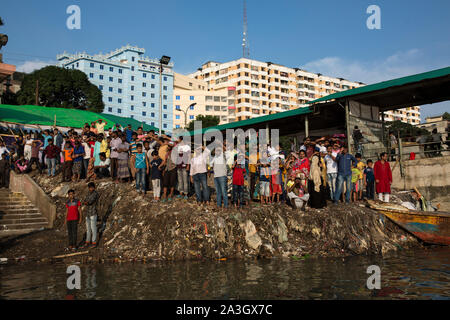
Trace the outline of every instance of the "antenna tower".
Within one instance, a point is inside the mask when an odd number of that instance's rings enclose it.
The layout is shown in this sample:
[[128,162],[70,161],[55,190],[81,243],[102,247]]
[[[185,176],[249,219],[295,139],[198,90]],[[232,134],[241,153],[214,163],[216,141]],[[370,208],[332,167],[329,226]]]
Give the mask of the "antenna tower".
[[244,0],[243,3],[243,40],[242,44],[243,52],[243,57],[245,58],[249,58],[249,48],[247,36],[247,17],[246,0]]

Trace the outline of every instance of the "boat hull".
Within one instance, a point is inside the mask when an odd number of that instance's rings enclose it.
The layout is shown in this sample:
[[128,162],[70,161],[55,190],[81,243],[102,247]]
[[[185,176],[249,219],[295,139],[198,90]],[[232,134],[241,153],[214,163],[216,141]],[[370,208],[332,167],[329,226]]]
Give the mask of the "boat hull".
[[450,213],[446,212],[434,212],[410,210],[400,205],[392,203],[385,203],[372,200],[367,200],[370,207],[382,213],[399,226],[408,231],[423,241],[427,243],[445,245],[450,245]]
[[414,235],[423,241],[427,243],[445,245],[450,245],[450,213],[437,213],[416,211],[416,212],[411,211],[406,212],[391,210],[377,209],[394,222]]

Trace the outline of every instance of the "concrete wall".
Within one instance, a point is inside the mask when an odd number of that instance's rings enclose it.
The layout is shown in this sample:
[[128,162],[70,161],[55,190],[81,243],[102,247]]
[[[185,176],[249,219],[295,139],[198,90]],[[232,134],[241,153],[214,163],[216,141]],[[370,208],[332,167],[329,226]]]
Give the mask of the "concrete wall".
[[37,207],[44,217],[46,217],[48,222],[48,228],[53,228],[53,224],[56,217],[56,207],[51,200],[41,188],[27,175],[19,175],[12,171],[11,170],[10,177],[10,190],[13,192],[21,193],[25,195],[33,205]]
[[440,192],[448,192],[450,185],[450,156],[442,156],[444,157],[427,158],[416,160],[407,160],[402,162],[405,174],[403,178],[401,176],[399,163],[391,162],[390,161],[391,169],[393,168],[393,183],[391,187],[402,190],[407,190],[416,187],[428,198],[434,198],[440,190]]

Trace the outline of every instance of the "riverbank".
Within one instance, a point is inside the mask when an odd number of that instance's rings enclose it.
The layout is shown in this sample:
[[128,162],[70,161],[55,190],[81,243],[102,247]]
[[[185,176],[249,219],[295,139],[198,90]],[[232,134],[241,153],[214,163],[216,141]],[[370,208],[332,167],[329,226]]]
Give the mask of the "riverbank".
[[[364,203],[331,205],[322,210],[310,209],[304,212],[293,210],[284,204],[262,205],[255,203],[241,210],[233,209],[222,211],[210,206],[198,206],[192,198],[188,200],[177,199],[168,203],[152,203],[151,195],[139,196],[131,184],[116,184],[108,180],[96,182],[100,198],[98,209],[100,217],[104,218],[106,229],[101,233],[98,247],[85,254],[65,259],[86,262],[100,262],[198,260],[220,260],[240,258],[264,258],[283,257],[293,259],[301,259],[305,257],[340,257],[356,255],[384,254],[403,249],[422,246],[415,238],[375,211],[366,207]],[[8,261],[53,262],[53,257],[68,253],[63,250],[67,244],[67,234],[64,224],[66,194],[69,189],[75,189],[77,198],[84,198],[88,191],[85,183],[59,183],[59,179],[34,175],[34,179],[57,205],[57,215],[53,229],[40,231],[28,235],[7,237],[0,240],[0,257],[7,257]],[[84,221],[79,227],[78,238],[81,243],[85,230]]]

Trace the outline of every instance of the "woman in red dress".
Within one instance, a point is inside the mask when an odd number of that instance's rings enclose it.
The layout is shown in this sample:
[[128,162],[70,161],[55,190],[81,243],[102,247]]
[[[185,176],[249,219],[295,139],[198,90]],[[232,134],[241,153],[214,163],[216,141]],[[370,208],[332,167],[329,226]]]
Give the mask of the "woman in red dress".
[[[392,183],[392,174],[390,166],[387,160],[388,156],[386,152],[380,153],[380,160],[377,161],[374,166],[374,173],[376,185],[376,191],[378,194],[380,201],[389,202],[389,195],[391,192],[390,186]],[[384,194],[384,200],[382,199]]]

